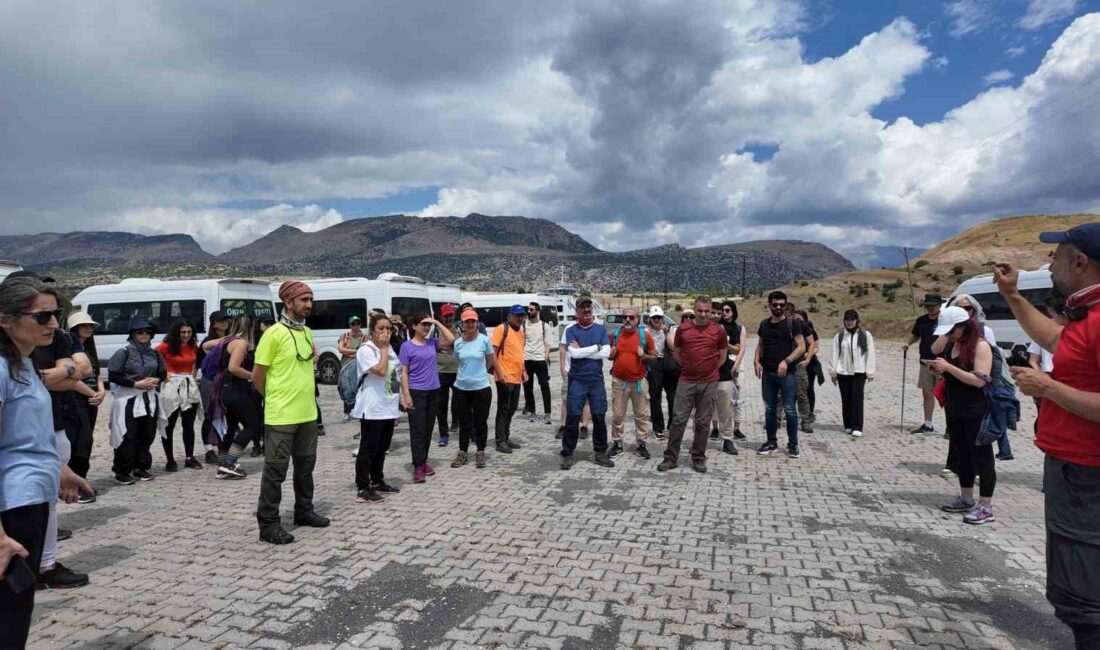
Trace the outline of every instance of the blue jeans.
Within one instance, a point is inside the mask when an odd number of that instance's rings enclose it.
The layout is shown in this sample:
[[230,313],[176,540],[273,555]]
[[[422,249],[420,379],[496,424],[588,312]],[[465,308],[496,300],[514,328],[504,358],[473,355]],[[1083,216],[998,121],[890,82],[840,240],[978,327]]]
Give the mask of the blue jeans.
[[567,417],[562,442],[561,456],[572,456],[576,448],[579,437],[579,425],[585,402],[589,405],[593,427],[592,432],[593,450],[598,453],[605,453],[608,448],[605,416],[608,406],[603,376],[595,378],[580,378],[572,377],[568,378],[567,399]]
[[762,376],[761,381],[763,397],[765,404],[765,426],[768,443],[777,443],[777,409],[781,395],[785,413],[788,444],[788,448],[798,447],[798,414],[796,406],[796,382],[794,374],[789,372],[785,377],[781,377],[777,374],[765,371]]

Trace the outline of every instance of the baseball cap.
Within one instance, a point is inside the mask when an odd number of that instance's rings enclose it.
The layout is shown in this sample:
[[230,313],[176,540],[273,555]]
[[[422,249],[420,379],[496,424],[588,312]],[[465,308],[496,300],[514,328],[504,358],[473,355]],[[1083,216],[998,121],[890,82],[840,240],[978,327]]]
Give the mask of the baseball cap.
[[510,307],[509,312],[510,315],[526,315],[526,309],[523,305],[515,304]]
[[1039,236],[1040,242],[1047,244],[1055,244],[1070,243],[1093,261],[1100,261],[1100,222],[1077,225],[1067,231],[1057,232],[1042,232]]
[[941,305],[943,302],[942,296],[937,293],[926,293],[923,300],[922,305],[927,306]]
[[453,316],[456,310],[454,305],[448,303],[442,305],[440,309],[440,315],[443,317],[449,316]]
[[217,310],[211,313],[208,320],[212,323],[224,320],[229,320],[230,316],[223,311]]
[[663,317],[664,313],[663,309],[659,306],[654,306],[650,307],[648,314],[650,318],[659,317]]
[[349,326],[355,322],[359,322],[360,324],[362,323],[362,319],[358,316],[356,315],[352,315],[348,320],[348,324]]
[[475,320],[475,321],[479,320],[478,314],[475,310],[471,309],[467,309],[462,312],[461,317],[461,321]]
[[934,331],[934,336],[941,336],[950,332],[957,324],[965,322],[970,319],[970,314],[961,307],[953,306],[942,309],[939,315],[937,326]]
[[584,296],[579,298],[575,301],[575,305],[578,307],[584,304],[591,304],[593,301],[591,297]]

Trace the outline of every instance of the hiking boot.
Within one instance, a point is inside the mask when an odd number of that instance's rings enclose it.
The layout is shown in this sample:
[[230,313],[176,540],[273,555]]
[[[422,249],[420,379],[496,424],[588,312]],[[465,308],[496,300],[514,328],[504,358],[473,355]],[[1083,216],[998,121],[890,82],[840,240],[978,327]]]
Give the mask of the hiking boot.
[[303,526],[317,528],[321,528],[328,527],[331,523],[329,519],[320,515],[312,510],[304,514],[294,516],[294,524],[298,526]]
[[449,433],[441,433],[439,437],[438,446],[440,447],[444,447],[448,446],[449,442]]
[[114,478],[116,482],[122,485],[132,485],[135,483],[135,479],[129,474],[118,474],[116,473]]
[[434,476],[436,473],[434,469],[427,463],[423,464],[423,469],[425,476]]
[[235,463],[231,464],[227,462],[223,462],[217,469],[216,478],[224,478],[241,479],[247,477],[247,473],[241,467],[239,463]]
[[203,467],[203,465],[193,457],[190,457],[185,460],[184,467],[191,469],[196,469],[201,470]]
[[219,461],[217,453],[212,449],[206,451],[205,456],[205,462],[208,464],[217,465]]
[[364,503],[379,502],[384,500],[384,498],[374,490],[368,488],[366,489],[361,489],[357,491],[356,503]]
[[996,521],[991,506],[979,505],[968,512],[964,515],[963,520],[965,524],[980,525]]
[[941,506],[941,510],[951,513],[965,513],[974,509],[977,505],[975,500],[971,498],[969,499],[963,497],[959,495],[951,502]]
[[713,427],[710,433],[710,439],[712,440],[716,440],[720,437],[720,433],[718,428],[717,427]]
[[564,426],[559,426],[555,435],[555,439],[561,440],[564,436],[565,428]]
[[793,459],[798,459],[800,456],[800,451],[798,446],[788,446],[787,450],[787,454],[788,458]]
[[479,451],[475,453],[475,468],[484,468],[486,465],[486,455],[484,451]]
[[95,493],[91,493],[80,491],[78,495],[77,504],[87,504],[96,502],[97,497]]
[[286,531],[278,524],[274,524],[261,530],[259,534],[260,541],[276,545],[288,544],[294,542],[295,537]]
[[774,454],[778,452],[778,445],[774,442],[766,442],[760,446],[757,451],[758,455],[770,455]]
[[77,573],[66,567],[59,562],[56,562],[52,569],[40,573],[36,584],[36,589],[40,590],[45,589],[65,589],[82,587],[89,584],[89,579],[87,574],[83,574]]
[[609,468],[615,466],[614,462],[610,459],[606,453],[595,453],[594,458],[594,462],[598,465]]
[[581,426],[579,430],[579,439],[589,439],[589,428],[586,426]]
[[634,453],[644,459],[650,459],[651,456],[645,444],[646,443],[638,443]]
[[934,426],[928,425],[923,423],[918,426],[910,431],[912,434],[930,433],[934,432]]
[[804,420],[800,424],[800,431],[804,433],[814,433],[813,424]]
[[610,449],[607,454],[609,457],[613,457],[622,454],[624,450],[622,444],[619,442],[615,442]]
[[70,529],[64,529],[58,528],[56,536],[57,541],[64,541],[72,538],[74,532]]
[[451,466],[453,468],[458,468],[463,466],[467,464],[467,452],[459,451],[456,455],[454,460],[452,461]]
[[511,447],[504,441],[498,441],[496,444],[496,450],[498,453],[509,454],[513,453]]
[[567,456],[562,456],[561,462],[560,466],[562,470],[570,470],[575,463],[575,461],[572,455]]
[[733,434],[733,438],[737,440],[743,440],[747,438],[739,428],[735,429]]
[[657,467],[657,471],[661,472],[665,472],[674,469],[678,468],[678,463],[665,459]]
[[168,460],[165,466],[165,472],[178,472],[178,463],[174,460]]
[[395,494],[400,492],[399,488],[383,482],[374,484],[371,488],[378,492],[384,494]]
[[723,442],[722,451],[727,454],[732,455],[738,455],[739,453],[735,445],[732,440],[724,440]]
[[693,459],[692,464],[693,470],[699,473],[706,473],[707,469],[705,459]]
[[138,469],[133,472],[132,476],[136,479],[140,481],[145,482],[154,480],[154,476],[153,476],[146,470],[142,469]]
[[412,481],[415,483],[425,483],[426,481],[425,472],[424,474],[423,466],[419,466],[414,468],[412,476]]
[[519,449],[521,448],[521,444],[517,442],[513,441],[509,438],[506,442],[507,446],[512,449]]

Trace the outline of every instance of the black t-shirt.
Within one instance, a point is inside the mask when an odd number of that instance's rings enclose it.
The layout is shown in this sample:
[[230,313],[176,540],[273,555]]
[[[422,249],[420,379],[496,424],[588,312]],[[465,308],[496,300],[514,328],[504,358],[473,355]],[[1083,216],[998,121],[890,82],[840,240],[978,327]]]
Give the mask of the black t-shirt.
[[934,332],[938,322],[938,318],[932,318],[927,315],[923,315],[917,318],[912,329],[911,334],[915,337],[919,337],[919,350],[921,359],[933,359],[937,357],[932,351],[931,347],[936,338]]
[[[84,351],[78,339],[61,330],[56,330],[51,344],[43,346],[36,347],[32,354],[32,359],[36,368],[43,371],[53,369],[59,359],[72,358],[72,354]],[[64,430],[64,412],[67,407],[73,404],[76,395],[70,390],[58,391],[50,390],[53,426],[55,431]]]
[[796,346],[794,336],[801,334],[801,329],[787,318],[776,323],[764,318],[758,329],[759,344],[761,348],[761,365],[766,372],[776,373],[780,362],[787,358]]
[[[740,342],[740,337],[741,325],[734,323],[730,324],[728,323],[720,322],[728,338],[731,345],[738,345]],[[719,381],[733,381],[733,370],[734,360],[728,358],[729,354],[727,352],[727,361],[719,368]]]
[[[800,317],[792,317],[791,321],[794,331],[801,334],[804,339],[806,349],[808,350],[810,345],[811,340],[816,340],[816,335],[809,323]],[[805,353],[797,359],[791,365],[798,363],[805,359]]]

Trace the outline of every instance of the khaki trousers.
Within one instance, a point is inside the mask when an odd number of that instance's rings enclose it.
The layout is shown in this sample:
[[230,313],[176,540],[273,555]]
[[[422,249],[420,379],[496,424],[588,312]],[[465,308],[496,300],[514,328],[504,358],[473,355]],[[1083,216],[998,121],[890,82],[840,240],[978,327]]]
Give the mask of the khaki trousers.
[[648,434],[650,422],[649,399],[648,385],[645,379],[637,381],[625,381],[612,375],[612,442],[622,442],[624,434],[624,427],[627,404],[630,403],[634,418],[636,442],[644,443]]

